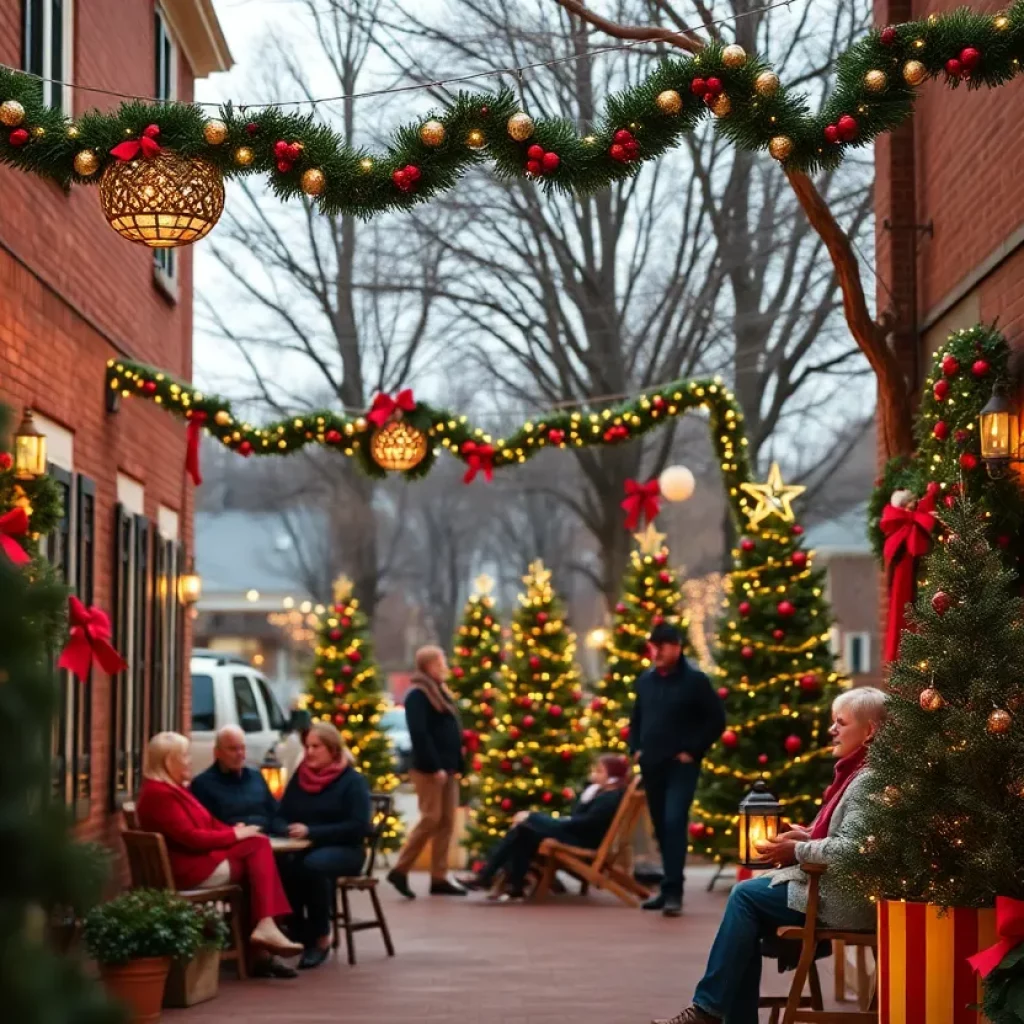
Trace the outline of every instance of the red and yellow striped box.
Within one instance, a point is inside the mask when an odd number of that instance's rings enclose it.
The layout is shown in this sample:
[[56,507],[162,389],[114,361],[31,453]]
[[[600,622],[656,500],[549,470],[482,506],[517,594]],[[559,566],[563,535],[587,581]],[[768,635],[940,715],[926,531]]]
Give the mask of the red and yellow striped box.
[[901,902],[882,902],[879,906],[878,992],[881,1024],[986,1024],[986,1018],[971,1006],[980,1003],[981,992],[979,979],[968,963],[968,958],[996,942],[995,911],[990,909],[946,908],[921,903]]

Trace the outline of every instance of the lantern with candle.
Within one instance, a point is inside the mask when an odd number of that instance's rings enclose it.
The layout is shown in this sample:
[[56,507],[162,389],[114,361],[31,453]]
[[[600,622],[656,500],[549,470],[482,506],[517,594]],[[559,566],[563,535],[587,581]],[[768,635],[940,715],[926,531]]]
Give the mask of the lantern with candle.
[[739,806],[739,817],[737,826],[739,846],[739,863],[745,867],[754,867],[763,866],[763,857],[758,847],[762,844],[773,840],[781,831],[781,806],[774,796],[769,792],[764,780],[758,780]]

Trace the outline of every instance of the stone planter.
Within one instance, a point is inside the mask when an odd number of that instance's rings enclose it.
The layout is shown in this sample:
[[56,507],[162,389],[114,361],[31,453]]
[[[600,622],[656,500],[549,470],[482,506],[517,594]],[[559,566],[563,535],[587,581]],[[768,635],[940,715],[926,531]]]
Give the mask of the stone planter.
[[137,958],[121,965],[99,964],[99,971],[105,988],[111,996],[129,1008],[131,1024],[153,1024],[161,1019],[164,992],[171,961],[169,957]]
[[202,948],[190,961],[175,961],[172,965],[167,980],[163,1003],[164,1007],[173,1008],[184,1008],[213,999],[219,994],[220,951],[212,947]]

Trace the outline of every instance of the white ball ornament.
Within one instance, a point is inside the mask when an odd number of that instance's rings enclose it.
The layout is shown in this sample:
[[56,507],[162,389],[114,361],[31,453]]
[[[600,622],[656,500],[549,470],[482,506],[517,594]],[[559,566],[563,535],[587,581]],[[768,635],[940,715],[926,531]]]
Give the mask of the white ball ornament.
[[670,502],[682,502],[687,500],[693,495],[695,488],[695,479],[693,473],[685,466],[678,465],[668,467],[662,472],[659,478],[659,485],[662,496]]

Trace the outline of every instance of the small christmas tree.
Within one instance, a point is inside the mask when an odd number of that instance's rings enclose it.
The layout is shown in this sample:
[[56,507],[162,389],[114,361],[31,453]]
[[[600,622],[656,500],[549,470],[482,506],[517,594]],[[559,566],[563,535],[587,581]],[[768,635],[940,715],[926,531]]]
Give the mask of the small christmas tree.
[[730,725],[705,762],[690,824],[692,850],[723,861],[736,851],[735,827],[739,802],[757,779],[762,779],[785,806],[787,819],[800,824],[810,824],[833,772],[828,739],[831,704],[841,687],[830,644],[831,613],[824,595],[824,571],[812,568],[812,555],[802,548],[803,529],[794,519],[791,502],[804,488],[785,486],[777,465],[773,465],[767,483],[742,485],[759,503],[750,515],[749,529],[733,553],[735,567],[726,582],[726,612],[719,629],[716,672]]
[[[652,522],[644,532],[636,535],[639,546],[631,552],[630,563],[624,576],[622,597],[616,607],[612,630],[605,647],[607,668],[602,679],[597,682],[595,694],[590,703],[589,743],[595,751],[628,752],[629,723],[634,697],[634,681],[650,664],[648,653],[648,638],[654,625],[663,621],[670,622],[687,631],[688,622],[682,608],[682,595],[676,574],[669,564],[669,550],[663,543],[664,535],[658,533]],[[688,643],[683,654],[693,656]]]
[[[308,705],[315,717],[335,724],[353,755],[356,767],[364,774],[372,792],[392,793],[400,783],[387,734],[380,728],[380,718],[388,708],[380,686],[368,622],[352,592],[351,582],[343,577],[334,584],[334,606],[320,620],[311,682],[308,687]],[[401,845],[402,829],[400,817],[394,815],[383,833],[381,847],[387,850],[397,849]]]
[[512,633],[502,670],[503,683],[501,703],[483,767],[479,805],[472,815],[467,844],[475,854],[482,855],[507,831],[517,810],[540,810],[557,816],[570,809],[588,765],[579,670],[574,661],[577,639],[564,620],[564,608],[551,587],[551,573],[537,560],[524,578],[527,590],[519,596],[520,607],[513,620]]

